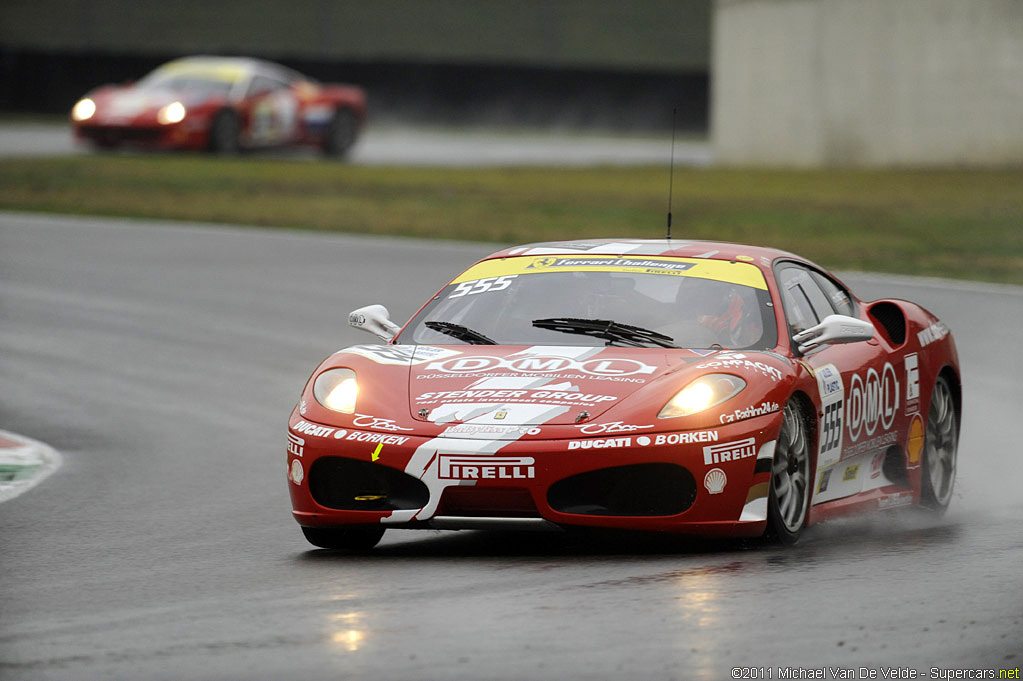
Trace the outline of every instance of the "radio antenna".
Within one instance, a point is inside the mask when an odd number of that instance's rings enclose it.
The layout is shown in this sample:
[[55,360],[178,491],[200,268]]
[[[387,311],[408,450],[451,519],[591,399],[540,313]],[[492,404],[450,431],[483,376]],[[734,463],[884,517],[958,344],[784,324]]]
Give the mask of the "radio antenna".
[[672,201],[673,179],[674,152],[676,129],[676,119],[677,107],[674,106],[672,114],[672,133],[669,172],[669,188],[667,218],[667,233],[666,238],[671,241],[672,235]]

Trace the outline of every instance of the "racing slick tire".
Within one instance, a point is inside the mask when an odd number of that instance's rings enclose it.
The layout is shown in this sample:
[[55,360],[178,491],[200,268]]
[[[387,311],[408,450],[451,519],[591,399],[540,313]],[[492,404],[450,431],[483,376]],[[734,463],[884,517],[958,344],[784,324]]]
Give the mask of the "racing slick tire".
[[356,140],[358,128],[357,121],[353,113],[347,109],[338,109],[332,119],[324,138],[322,150],[325,155],[340,159],[345,158]]
[[224,109],[216,114],[210,126],[208,150],[213,153],[226,155],[238,153],[240,145],[239,141],[241,125],[237,115],[229,109]]
[[355,551],[371,549],[378,544],[387,528],[377,525],[357,525],[344,527],[302,527],[303,534],[310,543],[320,548]]
[[920,507],[932,513],[941,514],[946,511],[951,499],[956,474],[958,438],[958,423],[952,391],[945,376],[939,376],[932,393],[925,431]]
[[811,477],[810,430],[802,407],[796,399],[792,399],[786,404],[783,414],[783,424],[778,438],[772,465],[772,472],[768,498],[768,523],[765,536],[769,539],[788,545],[796,544],[805,525],[810,498]]

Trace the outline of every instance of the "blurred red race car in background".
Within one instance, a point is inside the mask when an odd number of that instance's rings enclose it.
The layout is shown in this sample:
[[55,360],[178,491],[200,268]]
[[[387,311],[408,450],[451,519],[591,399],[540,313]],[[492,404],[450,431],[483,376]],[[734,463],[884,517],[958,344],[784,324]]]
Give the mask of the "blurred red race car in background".
[[164,64],[136,83],[122,86],[104,85],[87,94],[74,105],[70,115],[76,139],[107,149],[126,145],[164,149],[184,149],[231,153],[242,150],[307,144],[321,148],[326,155],[344,157],[356,140],[366,116],[366,98],[363,89],[352,85],[321,84],[282,66],[257,59],[198,56],[183,58]]

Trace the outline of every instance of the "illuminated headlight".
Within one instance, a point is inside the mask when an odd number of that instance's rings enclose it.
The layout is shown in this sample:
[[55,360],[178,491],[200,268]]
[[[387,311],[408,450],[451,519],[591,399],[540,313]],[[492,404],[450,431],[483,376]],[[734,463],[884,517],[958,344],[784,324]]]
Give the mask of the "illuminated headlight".
[[693,381],[684,387],[669,400],[658,414],[658,418],[669,418],[686,416],[702,412],[722,403],[735,396],[747,386],[746,382],[738,377],[726,374],[708,374]]
[[350,414],[354,412],[358,393],[358,383],[354,371],[347,369],[332,369],[322,373],[316,378],[313,391],[315,399],[323,406],[330,410]]
[[162,124],[173,124],[182,121],[186,115],[186,107],[180,102],[176,101],[167,105],[160,109],[157,115],[158,122]]
[[96,104],[91,98],[83,98],[76,103],[73,108],[71,114],[74,121],[84,121],[89,119],[96,113]]

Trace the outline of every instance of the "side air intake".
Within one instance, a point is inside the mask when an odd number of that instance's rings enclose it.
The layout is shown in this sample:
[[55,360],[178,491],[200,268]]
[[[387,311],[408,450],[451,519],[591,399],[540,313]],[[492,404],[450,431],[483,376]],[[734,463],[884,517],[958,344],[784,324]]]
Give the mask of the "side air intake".
[[873,305],[869,308],[868,315],[891,346],[899,346],[905,343],[907,328],[906,319],[901,309],[897,304],[886,301],[882,301]]

